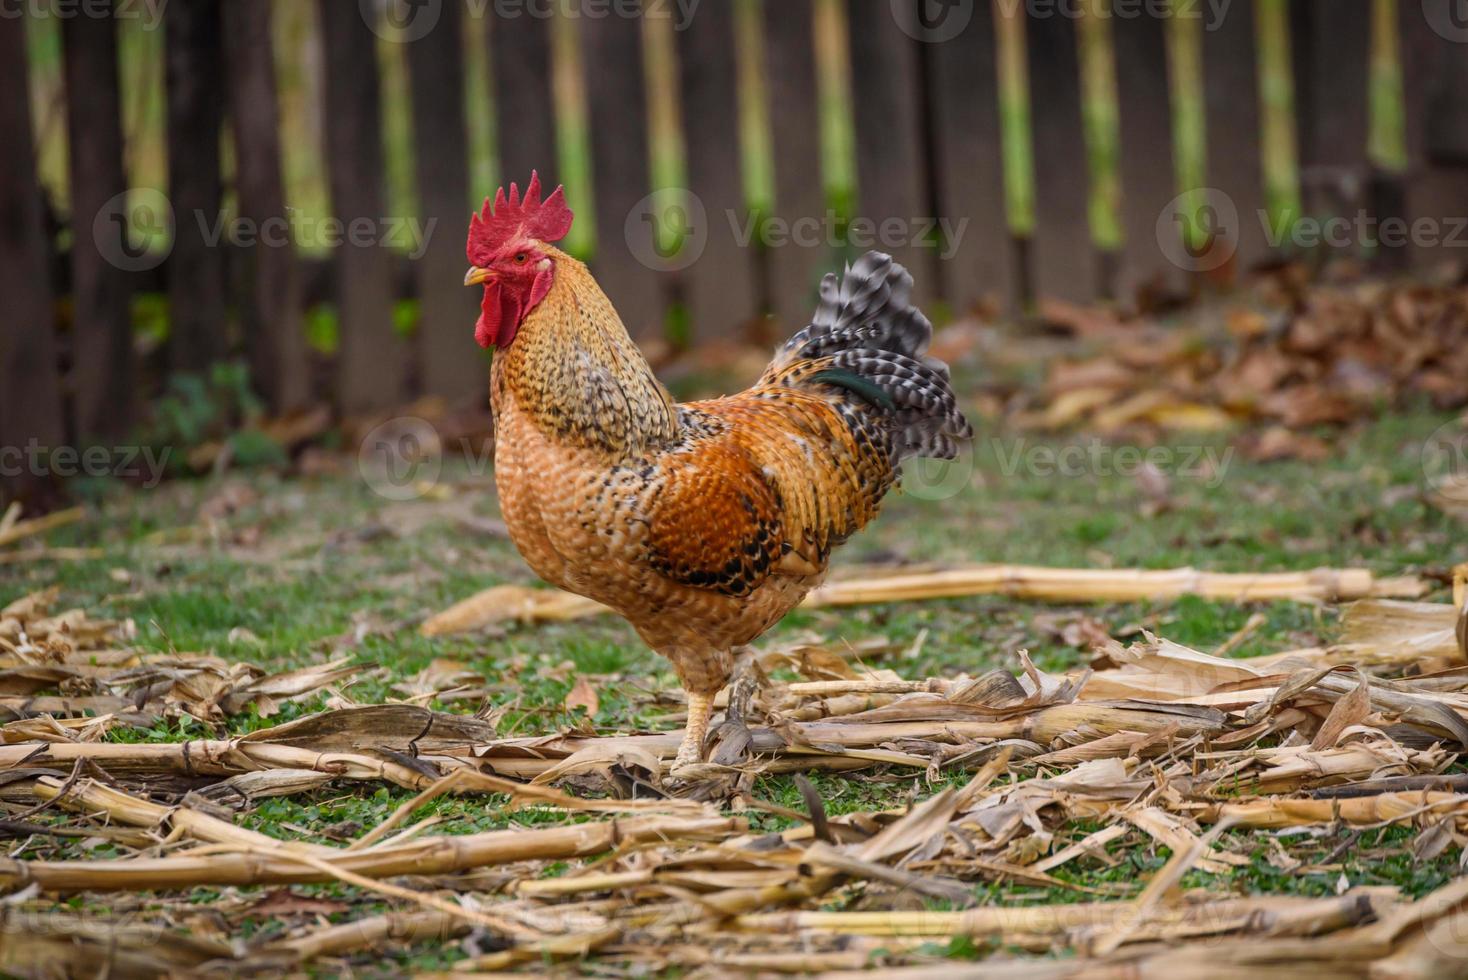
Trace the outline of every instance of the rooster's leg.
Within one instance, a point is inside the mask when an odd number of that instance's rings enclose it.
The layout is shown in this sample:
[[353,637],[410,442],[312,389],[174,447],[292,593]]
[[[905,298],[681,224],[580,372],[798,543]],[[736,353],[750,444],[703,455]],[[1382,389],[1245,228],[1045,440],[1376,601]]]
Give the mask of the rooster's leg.
[[703,762],[703,745],[713,707],[714,693],[697,693],[689,691],[688,696],[688,716],[685,736],[676,756],[673,767],[675,769]]

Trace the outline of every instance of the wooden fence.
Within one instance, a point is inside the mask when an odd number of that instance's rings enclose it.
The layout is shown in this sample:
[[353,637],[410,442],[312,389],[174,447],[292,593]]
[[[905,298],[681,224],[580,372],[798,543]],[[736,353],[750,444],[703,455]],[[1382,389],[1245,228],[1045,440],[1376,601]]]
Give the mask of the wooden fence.
[[[158,269],[128,271],[100,240],[99,219],[128,187],[118,91],[118,28],[111,18],[73,16],[62,23],[71,214],[54,225],[40,201],[28,88],[26,18],[0,17],[0,291],[0,445],[80,443],[125,437],[166,371],[202,371],[220,357],[244,356],[259,390],[277,412],[327,397],[343,414],[380,411],[427,392],[458,402],[484,397],[486,368],[470,339],[477,297],[461,287],[466,201],[493,188],[470,187],[465,113],[495,112],[499,174],[522,181],[534,167],[552,184],[561,178],[553,22],[537,10],[575,19],[591,174],[591,206],[573,192],[573,206],[595,221],[593,269],[636,335],[662,332],[678,308],[694,343],[730,335],[767,315],[785,332],[804,323],[819,275],[853,250],[819,230],[814,245],[747,244],[736,233],[748,211],[740,126],[749,92],[763,93],[774,197],[764,222],[827,221],[826,95],[817,77],[817,0],[766,0],[758,5],[758,86],[736,46],[735,0],[647,1],[662,16],[692,15],[673,32],[684,174],[703,214],[697,261],[648,252],[637,210],[652,189],[646,25],[622,12],[635,0],[500,4],[492,0],[377,0],[397,21],[406,50],[419,217],[440,223],[417,262],[375,242],[347,240],[323,264],[302,261],[294,248],[213,241],[193,215],[232,209],[258,223],[287,213],[271,3],[266,0],[170,0],[163,9],[169,203],[177,219],[168,259]],[[1261,17],[1287,17],[1295,113],[1292,131],[1274,136],[1295,145],[1307,211],[1443,219],[1468,212],[1468,23],[1456,28],[1454,0],[1404,0],[1384,18],[1373,0],[1235,0],[1197,33],[1197,61],[1182,59],[1166,18],[1145,15],[1154,5],[1117,0],[1109,25],[1118,132],[1119,239],[1099,246],[1088,211],[1094,201],[1076,9],[1109,10],[1108,2],[1052,0],[849,0],[835,5],[844,26],[857,192],[837,224],[848,235],[858,219],[966,219],[964,234],[941,242],[913,234],[885,244],[915,270],[922,300],[957,311],[984,301],[1014,312],[1045,296],[1075,301],[1189,289],[1189,277],[1157,223],[1178,189],[1179,72],[1200,64],[1205,179],[1237,208],[1236,255],[1211,277],[1219,280],[1268,258],[1261,99]],[[356,0],[318,0],[323,142],[332,210],[343,220],[387,214],[378,25]],[[1388,168],[1368,152],[1369,73],[1382,36],[1397,40],[1408,155]],[[165,291],[170,314],[166,349],[141,361],[132,335],[131,302],[140,291]],[[325,364],[303,341],[303,309],[320,293],[338,312],[339,346]],[[1004,77],[1027,78],[1027,140],[1007,146]],[[493,93],[465,93],[465,37],[484,39]],[[1373,251],[1371,260],[1400,268],[1447,252],[1408,246]],[[417,297],[418,329],[408,340],[394,326],[395,301]],[[1033,205],[1033,220],[1013,222],[1015,190]],[[1207,18],[1212,5],[1175,0],[1173,8]],[[436,17],[421,37],[405,15]],[[232,161],[220,156],[223,131],[232,136]]]

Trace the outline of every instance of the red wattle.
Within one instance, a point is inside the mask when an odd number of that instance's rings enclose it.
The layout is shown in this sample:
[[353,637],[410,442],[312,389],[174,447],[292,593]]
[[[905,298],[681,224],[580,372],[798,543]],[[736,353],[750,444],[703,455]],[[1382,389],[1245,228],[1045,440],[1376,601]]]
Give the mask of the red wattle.
[[486,287],[481,307],[481,315],[476,326],[476,341],[483,347],[494,346],[501,349],[509,345],[518,329],[520,317],[520,306],[513,292],[499,283]]
[[487,320],[487,314],[482,312],[476,323],[475,332],[475,341],[483,348],[489,349],[494,343],[495,327]]
[[486,348],[492,346],[502,349],[508,347],[516,335],[523,319],[549,292],[553,279],[553,270],[547,268],[538,272],[531,282],[528,296],[524,295],[522,282],[519,289],[500,281],[486,286],[481,306],[481,314],[476,324],[475,339],[480,346]]

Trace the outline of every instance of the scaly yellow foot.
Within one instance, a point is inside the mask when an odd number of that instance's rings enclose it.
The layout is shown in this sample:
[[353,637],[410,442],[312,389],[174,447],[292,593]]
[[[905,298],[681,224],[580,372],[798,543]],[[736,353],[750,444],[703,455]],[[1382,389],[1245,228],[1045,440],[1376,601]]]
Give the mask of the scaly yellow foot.
[[688,716],[684,739],[675,758],[672,768],[674,772],[685,767],[703,762],[703,745],[713,707],[714,694],[699,694],[688,692]]

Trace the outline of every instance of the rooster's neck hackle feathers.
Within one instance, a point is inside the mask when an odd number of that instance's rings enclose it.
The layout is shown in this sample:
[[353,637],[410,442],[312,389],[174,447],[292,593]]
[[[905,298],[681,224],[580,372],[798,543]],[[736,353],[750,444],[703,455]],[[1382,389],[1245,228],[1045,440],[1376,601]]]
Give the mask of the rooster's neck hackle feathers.
[[557,267],[554,282],[547,296],[527,315],[513,346],[496,352],[491,376],[495,402],[508,395],[547,432],[570,446],[597,451],[612,459],[629,459],[674,442],[679,431],[674,402],[628,334],[611,303],[584,264],[558,250],[544,246]]
[[565,202],[563,188],[558,186],[550,196],[542,201],[538,172],[533,172],[522,198],[517,183],[511,183],[508,195],[503,187],[499,189],[493,202],[486,198],[481,212],[472,216],[466,251],[470,263],[477,267],[486,267],[492,262],[495,255],[513,243],[532,240],[548,243],[559,241],[570,231],[574,216]]

